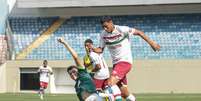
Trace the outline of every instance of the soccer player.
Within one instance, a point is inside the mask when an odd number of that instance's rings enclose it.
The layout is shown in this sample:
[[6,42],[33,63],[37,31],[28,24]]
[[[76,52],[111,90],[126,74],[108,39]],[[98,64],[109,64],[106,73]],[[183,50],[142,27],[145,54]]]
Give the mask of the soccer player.
[[135,101],[136,97],[128,92],[127,84],[127,80],[126,76],[129,71],[131,70],[132,64],[132,56],[131,47],[130,38],[132,35],[136,35],[141,37],[143,39],[151,46],[154,51],[158,51],[160,50],[160,46],[155,42],[147,37],[143,32],[134,28],[131,28],[127,26],[124,26],[114,25],[112,20],[111,17],[107,16],[104,16],[101,20],[100,22],[104,30],[102,31],[100,39],[100,47],[96,48],[93,48],[93,51],[98,53],[102,53],[106,45],[111,55],[113,64],[113,68],[112,73],[109,79],[108,84],[112,86],[117,84],[120,88],[121,89],[122,97],[123,97],[129,101]]
[[73,65],[68,67],[67,70],[68,73],[72,79],[76,81],[75,88],[75,90],[80,101],[102,101],[102,97],[101,99],[96,92],[96,89],[92,79],[88,72],[87,72],[85,68],[79,59],[77,54],[63,38],[59,38],[58,41],[65,46],[65,48],[69,51],[73,58],[76,64],[76,66]]
[[[115,101],[120,101],[122,100],[121,96],[121,92],[117,85],[115,85],[112,87],[107,86],[107,79],[108,79],[110,75],[109,76],[109,71],[108,66],[105,61],[102,55],[102,53],[97,53],[93,52],[92,48],[94,47],[93,45],[93,41],[91,39],[87,39],[86,41],[85,39],[85,48],[88,54],[87,54],[89,57],[90,62],[93,66],[93,70],[92,68],[91,72],[94,73],[93,80],[96,87],[96,90],[99,92],[103,92],[105,90],[107,94],[112,94],[114,98],[110,98],[113,99],[117,100]],[[112,91],[111,93],[107,90],[111,90]],[[84,67],[90,66],[90,64],[89,64],[86,66]],[[84,63],[85,65],[88,63]]]
[[43,62],[43,66],[40,66],[38,70],[38,72],[40,75],[40,88],[39,92],[40,96],[40,99],[43,100],[43,96],[45,91],[43,91],[47,88],[49,81],[50,75],[54,74],[53,73],[52,68],[48,66],[48,64],[47,60],[44,60]]
[[[91,72],[94,73],[93,80],[94,78],[94,82],[96,86],[96,90],[103,90],[104,86],[105,83],[103,82],[107,82],[106,81],[109,77],[109,70],[107,65],[101,53],[96,53],[92,51],[93,45],[93,41],[91,39],[87,39],[86,41],[85,39],[85,47],[87,52],[88,50],[87,54],[88,52],[90,62],[93,66],[93,70],[92,68]],[[87,64],[85,63],[84,63],[85,65]],[[87,67],[86,65],[85,67]]]

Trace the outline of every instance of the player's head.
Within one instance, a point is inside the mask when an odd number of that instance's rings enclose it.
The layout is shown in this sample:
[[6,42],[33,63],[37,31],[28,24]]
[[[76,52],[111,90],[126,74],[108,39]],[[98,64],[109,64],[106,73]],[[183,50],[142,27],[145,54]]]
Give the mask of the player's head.
[[43,66],[46,67],[47,67],[47,63],[48,64],[47,60],[44,60],[43,62]]
[[93,41],[90,39],[86,39],[84,44],[85,44],[86,51],[88,48],[89,50],[93,48]]
[[76,66],[72,65],[73,66],[69,66],[67,69],[67,71],[70,76],[73,80],[76,80],[78,75],[78,70]]
[[111,17],[107,16],[103,16],[100,21],[100,22],[102,26],[102,27],[106,32],[111,33],[114,29],[113,21],[112,21]]

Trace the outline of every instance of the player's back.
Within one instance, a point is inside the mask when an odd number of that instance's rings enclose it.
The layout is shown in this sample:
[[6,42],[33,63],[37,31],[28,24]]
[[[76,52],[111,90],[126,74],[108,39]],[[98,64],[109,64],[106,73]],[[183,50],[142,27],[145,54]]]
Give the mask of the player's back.
[[90,52],[90,54],[89,54],[93,64],[93,68],[94,67],[98,64],[101,66],[100,70],[95,73],[94,78],[99,79],[105,79],[109,78],[109,70],[108,66],[105,61],[102,55],[103,54],[99,54],[94,52]]
[[93,93],[95,93],[96,89],[92,79],[88,72],[84,69],[78,69],[79,74],[78,72],[78,78],[76,80],[75,89],[78,96],[81,101],[82,97],[81,97],[83,92],[85,92],[85,91],[92,94]]

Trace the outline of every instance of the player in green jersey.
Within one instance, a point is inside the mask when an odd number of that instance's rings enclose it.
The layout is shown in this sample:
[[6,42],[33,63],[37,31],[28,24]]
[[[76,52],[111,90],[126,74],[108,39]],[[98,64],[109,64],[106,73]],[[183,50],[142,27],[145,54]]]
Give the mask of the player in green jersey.
[[77,54],[63,38],[59,38],[58,41],[65,46],[65,48],[69,51],[73,58],[76,64],[76,66],[72,65],[74,66],[69,66],[67,70],[68,73],[72,79],[76,81],[75,88],[77,95],[80,101],[102,101],[102,97],[101,97],[96,93],[96,89],[92,79],[88,72],[87,72],[85,68],[79,59]]

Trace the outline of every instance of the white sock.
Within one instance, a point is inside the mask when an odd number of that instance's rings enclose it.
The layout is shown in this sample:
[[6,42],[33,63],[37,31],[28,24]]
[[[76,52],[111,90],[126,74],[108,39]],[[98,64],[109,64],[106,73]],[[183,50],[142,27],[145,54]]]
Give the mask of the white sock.
[[43,94],[40,94],[40,99],[43,100]]
[[126,101],[135,101],[136,99],[134,95],[130,94],[126,99]]

